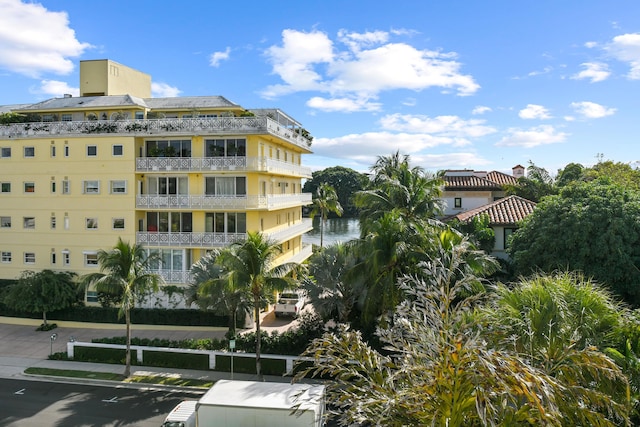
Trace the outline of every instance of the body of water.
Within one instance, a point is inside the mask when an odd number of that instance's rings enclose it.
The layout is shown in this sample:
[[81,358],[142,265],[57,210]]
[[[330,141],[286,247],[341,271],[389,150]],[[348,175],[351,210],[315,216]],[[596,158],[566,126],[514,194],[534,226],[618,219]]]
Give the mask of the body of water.
[[[358,219],[352,218],[332,218],[326,220],[324,227],[324,246],[328,246],[340,242],[346,242],[350,240],[359,238],[360,232]],[[303,243],[320,245],[320,218],[317,216],[313,218],[313,230],[307,233],[303,237]]]

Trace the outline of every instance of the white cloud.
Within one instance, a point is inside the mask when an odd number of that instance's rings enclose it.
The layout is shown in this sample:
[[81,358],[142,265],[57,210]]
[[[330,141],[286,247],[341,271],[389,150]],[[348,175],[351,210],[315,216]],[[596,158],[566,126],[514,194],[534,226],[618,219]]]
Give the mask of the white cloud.
[[31,92],[37,94],[44,94],[53,97],[61,97],[66,94],[70,94],[73,96],[79,96],[79,88],[69,86],[66,82],[51,80],[42,80],[39,87],[36,89],[32,89]]
[[87,43],[82,43],[76,39],[75,31],[69,27],[68,16],[66,12],[51,12],[40,4],[15,0],[0,0],[0,67],[18,73],[31,77],[37,77],[44,73],[68,74],[74,69],[74,63],[69,58],[76,58],[92,46]]
[[229,46],[223,51],[215,52],[210,55],[210,66],[214,67],[218,67],[222,61],[230,59],[229,58],[231,50]]
[[458,138],[475,138],[485,136],[496,132],[495,128],[485,125],[485,120],[475,119],[469,120],[465,120],[457,116],[439,116],[432,118],[422,115],[411,115],[393,114],[385,116],[380,119],[380,124],[384,129],[399,132],[411,132],[421,134],[433,134]]
[[472,110],[472,114],[475,115],[480,115],[489,112],[493,111],[492,110],[490,107],[486,106],[477,106]]
[[499,141],[495,146],[512,147],[518,147],[529,148],[541,145],[546,145],[550,144],[561,143],[565,141],[568,134],[563,132],[558,132],[553,126],[547,125],[542,125],[525,130],[518,128],[510,128],[507,132],[508,134]]
[[307,101],[306,106],[327,112],[339,111],[342,112],[371,111],[378,111],[382,108],[380,103],[370,102],[367,100],[344,98],[336,98],[330,99],[319,97],[313,97]]
[[581,64],[585,69],[574,75],[570,78],[578,80],[583,79],[589,79],[591,83],[602,81],[606,80],[611,74],[608,68],[608,65],[604,63],[594,62],[589,62]]
[[334,138],[316,138],[313,145],[314,155],[348,159],[368,165],[373,164],[380,153],[388,153],[398,150],[411,155],[419,153],[426,149],[442,146],[454,146],[461,145],[458,139],[447,136],[437,136],[426,134],[379,132],[368,132],[360,134],[350,134]]
[[583,102],[575,102],[571,103],[571,107],[579,114],[586,118],[600,118],[612,115],[616,112],[616,108],[609,108],[599,104],[591,102],[585,101]]
[[182,92],[177,88],[169,85],[165,83],[159,83],[153,82],[151,87],[153,96],[156,97],[175,97],[177,96]]
[[519,111],[519,117],[523,119],[547,119],[551,118],[548,111],[544,106],[533,104],[528,104],[525,108]]
[[630,33],[614,37],[613,40],[604,47],[607,52],[613,57],[619,61],[628,63],[630,70],[628,74],[628,78],[633,79],[640,79],[640,33]]
[[273,73],[280,77],[284,83],[266,87],[262,94],[264,97],[271,98],[290,93],[302,91],[317,91],[329,93],[334,98],[365,99],[375,99],[380,92],[399,89],[419,91],[433,87],[457,91],[457,95],[470,95],[478,90],[479,86],[471,76],[460,73],[461,64],[455,60],[455,54],[419,49],[404,43],[392,43],[388,41],[391,34],[379,31],[360,33],[350,33],[342,30],[338,33],[337,40],[344,49],[339,50],[327,34],[319,31],[303,32],[287,29],[282,32],[282,45],[268,47],[266,54],[273,67]]

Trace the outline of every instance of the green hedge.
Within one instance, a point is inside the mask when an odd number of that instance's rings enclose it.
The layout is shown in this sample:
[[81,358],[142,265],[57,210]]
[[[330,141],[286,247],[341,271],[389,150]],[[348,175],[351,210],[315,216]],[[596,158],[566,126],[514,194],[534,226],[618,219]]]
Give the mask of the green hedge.
[[[286,374],[286,361],[283,359],[273,359],[261,358],[261,370],[263,375],[273,375],[280,376]],[[237,357],[236,355],[233,359],[235,373],[256,374],[256,368],[255,357]],[[231,364],[231,356],[221,355],[216,355],[216,371],[230,372]]]
[[209,370],[209,356],[205,354],[180,353],[143,350],[143,364],[146,366],[164,367],[203,370]]
[[[228,317],[215,314],[207,311],[192,309],[148,309],[136,308],[131,311],[131,320],[133,324],[177,325],[184,326],[203,326],[228,327]],[[48,313],[47,318],[51,320],[102,323],[125,323],[124,318],[118,318],[118,308],[111,308],[78,306],[59,311]],[[10,309],[3,304],[0,304],[0,316],[4,316],[28,318],[41,318],[42,313],[29,313],[19,312]]]
[[[86,347],[76,346],[74,350],[74,356],[73,360],[78,361],[101,363],[120,364],[125,364],[126,350],[124,349],[102,348]],[[131,353],[131,364],[133,365],[138,364],[134,352]]]

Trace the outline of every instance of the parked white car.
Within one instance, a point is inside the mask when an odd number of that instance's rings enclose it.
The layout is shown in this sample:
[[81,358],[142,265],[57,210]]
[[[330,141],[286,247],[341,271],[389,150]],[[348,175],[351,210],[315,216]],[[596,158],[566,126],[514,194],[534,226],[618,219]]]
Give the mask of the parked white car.
[[297,317],[305,306],[306,298],[302,292],[286,291],[279,295],[274,311],[276,317],[285,316]]

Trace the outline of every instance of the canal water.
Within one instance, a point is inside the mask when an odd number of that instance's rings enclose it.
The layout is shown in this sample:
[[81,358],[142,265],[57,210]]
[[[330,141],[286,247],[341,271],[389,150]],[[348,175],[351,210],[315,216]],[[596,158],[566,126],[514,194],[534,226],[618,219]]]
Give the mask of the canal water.
[[[352,218],[331,218],[326,220],[324,228],[324,233],[323,242],[324,246],[328,246],[338,242],[346,242],[350,240],[359,238],[360,232],[358,219]],[[320,245],[320,218],[317,216],[313,218],[313,230],[307,233],[303,237],[303,243]]]

